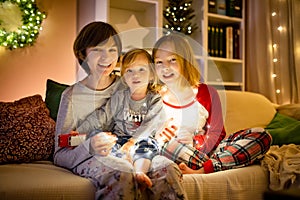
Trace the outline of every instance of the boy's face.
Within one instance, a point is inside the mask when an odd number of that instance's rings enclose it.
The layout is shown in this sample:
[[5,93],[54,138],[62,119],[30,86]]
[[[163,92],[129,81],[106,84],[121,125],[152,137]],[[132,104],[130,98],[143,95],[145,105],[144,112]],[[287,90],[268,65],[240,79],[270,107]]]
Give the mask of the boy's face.
[[161,45],[154,56],[154,60],[156,73],[158,77],[163,83],[168,84],[166,85],[172,84],[177,82],[178,79],[179,81],[181,76],[180,73],[180,65],[178,61],[179,61],[177,55],[176,55],[173,47],[174,45],[168,42],[166,42]]
[[117,63],[118,57],[118,49],[112,37],[111,36],[108,40],[94,47],[87,48],[87,62],[90,68],[90,70],[91,74],[102,75],[107,76],[111,74]]
[[130,65],[126,67],[124,75],[123,74],[126,83],[129,87],[132,93],[139,92],[145,93],[147,91],[147,87],[149,82],[153,77],[150,70],[149,62],[146,56],[139,54],[141,55],[137,55],[133,62]]

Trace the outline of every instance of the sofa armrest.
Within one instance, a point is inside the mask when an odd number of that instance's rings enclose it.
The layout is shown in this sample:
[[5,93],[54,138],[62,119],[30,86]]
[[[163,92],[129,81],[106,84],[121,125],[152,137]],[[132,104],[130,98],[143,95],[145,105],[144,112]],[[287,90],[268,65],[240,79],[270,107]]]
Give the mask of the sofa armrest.
[[283,114],[290,117],[294,118],[298,120],[300,120],[300,104],[283,104],[285,105],[280,105],[275,109],[281,114]]

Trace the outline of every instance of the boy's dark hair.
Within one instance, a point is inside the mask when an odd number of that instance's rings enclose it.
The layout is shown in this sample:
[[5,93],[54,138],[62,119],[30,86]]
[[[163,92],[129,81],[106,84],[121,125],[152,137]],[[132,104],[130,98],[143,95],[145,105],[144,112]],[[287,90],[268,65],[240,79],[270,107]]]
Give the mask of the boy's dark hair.
[[120,37],[119,37],[117,32],[110,24],[103,22],[99,21],[95,21],[90,23],[83,27],[77,36],[74,42],[73,46],[73,50],[76,57],[79,63],[84,69],[87,73],[89,70],[88,66],[85,66],[84,62],[87,56],[86,53],[86,49],[91,47],[95,47],[100,44],[100,43],[105,42],[112,36],[118,49],[118,55],[120,55],[122,50],[122,46]]

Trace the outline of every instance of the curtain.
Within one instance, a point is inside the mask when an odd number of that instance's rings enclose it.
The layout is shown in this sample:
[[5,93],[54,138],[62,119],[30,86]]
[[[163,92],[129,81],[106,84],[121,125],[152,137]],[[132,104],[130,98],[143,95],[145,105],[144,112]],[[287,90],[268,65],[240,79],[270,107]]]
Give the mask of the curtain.
[[281,104],[296,103],[300,103],[300,18],[300,14],[295,11],[300,11],[300,0],[245,0],[245,4],[246,11],[245,15],[246,55],[245,61],[246,75],[246,91],[261,93],[274,103]]

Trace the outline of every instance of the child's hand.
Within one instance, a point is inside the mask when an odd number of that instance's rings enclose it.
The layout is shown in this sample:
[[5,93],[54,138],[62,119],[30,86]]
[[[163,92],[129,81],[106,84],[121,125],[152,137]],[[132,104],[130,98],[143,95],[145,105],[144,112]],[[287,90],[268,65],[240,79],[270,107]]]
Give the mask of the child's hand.
[[177,128],[178,130],[177,126],[173,125],[171,125],[169,126],[164,128],[162,132],[157,134],[156,134],[155,138],[160,144],[163,143],[170,141],[176,134]]
[[175,133],[178,128],[176,128],[178,127],[170,123],[173,121],[173,118],[171,118],[169,119],[164,123],[163,128],[161,131],[162,132],[157,132],[155,136],[155,138],[161,146],[164,142],[165,143],[171,140],[171,138],[172,138],[177,134]]
[[93,149],[95,154],[103,156],[107,156],[111,151],[116,142],[117,138],[115,135],[111,134],[111,132],[100,132],[91,138],[91,146]]

